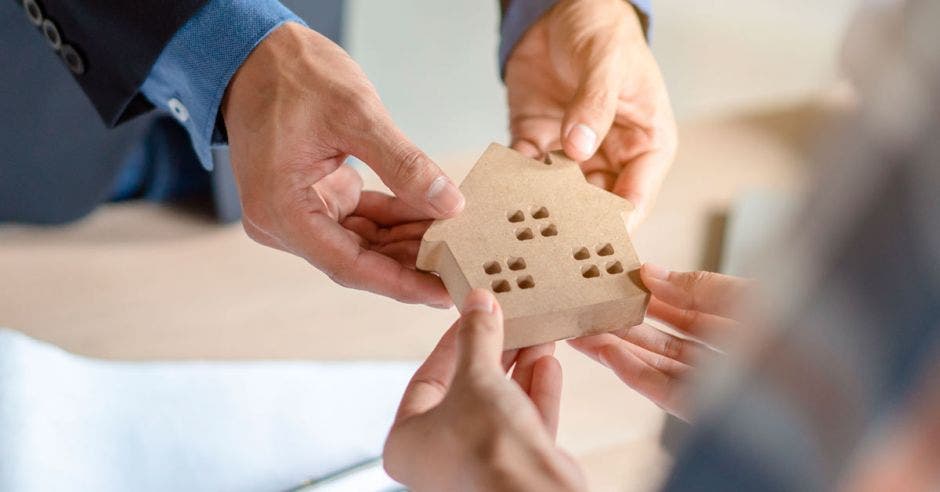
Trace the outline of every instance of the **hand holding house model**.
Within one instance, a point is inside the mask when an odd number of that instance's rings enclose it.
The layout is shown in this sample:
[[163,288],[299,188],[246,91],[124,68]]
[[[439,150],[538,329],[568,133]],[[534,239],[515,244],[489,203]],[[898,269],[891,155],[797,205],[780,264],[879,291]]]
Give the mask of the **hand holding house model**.
[[505,349],[518,348],[561,339],[609,331],[642,323],[650,295],[640,282],[638,272],[640,263],[632,246],[626,226],[626,216],[633,208],[628,201],[586,182],[578,165],[560,153],[552,153],[543,161],[528,158],[501,145],[491,144],[459,187],[466,198],[466,206],[462,214],[454,218],[436,221],[424,235],[417,259],[418,269],[439,273],[452,298],[459,303],[472,288],[485,288],[494,292],[505,314]]

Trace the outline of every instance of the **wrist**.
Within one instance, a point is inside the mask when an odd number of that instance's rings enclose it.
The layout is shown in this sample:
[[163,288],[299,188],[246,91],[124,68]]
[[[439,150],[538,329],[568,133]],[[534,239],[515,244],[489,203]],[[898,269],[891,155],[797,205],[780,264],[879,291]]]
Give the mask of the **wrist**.
[[286,21],[300,19],[276,0],[210,0],[182,26],[164,48],[140,90],[155,105],[168,111],[177,118],[190,135],[194,149],[201,162],[208,168],[212,167],[211,145],[223,142],[217,124],[224,93],[233,75],[258,44],[271,32]]
[[532,440],[520,441],[511,436],[496,436],[488,439],[488,443],[475,447],[475,459],[478,469],[474,476],[480,479],[476,487],[480,490],[503,492],[511,492],[521,490],[534,490],[558,492],[584,491],[583,480],[577,467],[564,462],[560,453],[549,440]]
[[276,86],[284,79],[285,71],[290,65],[285,66],[283,60],[286,55],[296,63],[304,44],[306,27],[293,22],[286,22],[271,32],[249,55],[231,78],[225,91],[220,110],[227,127],[240,123],[239,114],[258,114],[273,101],[274,95],[282,95]]

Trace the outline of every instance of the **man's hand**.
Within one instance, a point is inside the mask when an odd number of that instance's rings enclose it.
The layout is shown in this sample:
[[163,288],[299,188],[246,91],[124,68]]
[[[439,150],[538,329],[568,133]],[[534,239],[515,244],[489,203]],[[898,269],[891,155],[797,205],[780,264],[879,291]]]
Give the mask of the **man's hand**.
[[[510,490],[567,491],[585,489],[584,479],[577,465],[555,446],[561,388],[561,368],[552,355],[554,344],[502,353],[503,321],[501,309],[490,292],[478,289],[471,292],[464,303],[464,315],[444,336],[423,365],[418,369],[407,388],[385,446],[384,459],[386,469],[392,477],[416,491],[471,490],[491,491]],[[506,378],[506,370],[515,363],[511,380]]]
[[[316,32],[290,22],[269,35],[250,55],[230,82],[222,108],[231,146],[231,159],[240,192],[246,233],[257,242],[301,256],[341,285],[371,291],[403,301],[446,307],[452,302],[438,277],[413,270],[419,242],[431,219],[453,216],[461,210],[465,201],[454,183],[396,127],[373,88],[357,64],[339,47]],[[349,154],[357,157],[372,167],[396,196],[362,190],[361,177],[343,162]]]
[[753,281],[709,272],[670,272],[660,267],[647,264],[641,267],[641,279],[652,294],[647,314],[669,325],[681,333],[704,343],[671,335],[651,326],[643,324],[607,333],[580,338],[569,341],[572,346],[613,370],[621,380],[671,414],[688,421],[694,417],[694,410],[690,403],[688,383],[696,367],[719,354],[712,347],[720,349],[741,333],[742,324],[733,318],[740,302],[753,295]]
[[631,201],[636,208],[630,219],[631,230],[647,216],[675,154],[677,133],[667,93],[656,62],[648,47],[635,9],[626,0],[562,0],[529,29],[507,60],[505,72],[513,147],[531,157],[539,157],[552,150],[563,149],[569,157],[581,162],[588,180]]

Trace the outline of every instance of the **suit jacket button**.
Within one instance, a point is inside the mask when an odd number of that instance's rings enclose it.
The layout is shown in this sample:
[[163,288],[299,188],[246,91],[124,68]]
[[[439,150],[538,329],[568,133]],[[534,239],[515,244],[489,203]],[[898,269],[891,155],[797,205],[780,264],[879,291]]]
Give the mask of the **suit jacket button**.
[[49,45],[55,50],[59,50],[62,45],[62,40],[58,29],[55,23],[48,19],[47,19],[42,22],[42,31]]
[[35,0],[22,0],[22,5],[25,11],[28,18],[32,24],[38,27],[42,25],[43,19],[43,14],[38,4]]
[[84,62],[80,54],[69,44],[62,44],[60,50],[60,55],[70,70],[76,75],[82,75],[85,71],[85,67]]

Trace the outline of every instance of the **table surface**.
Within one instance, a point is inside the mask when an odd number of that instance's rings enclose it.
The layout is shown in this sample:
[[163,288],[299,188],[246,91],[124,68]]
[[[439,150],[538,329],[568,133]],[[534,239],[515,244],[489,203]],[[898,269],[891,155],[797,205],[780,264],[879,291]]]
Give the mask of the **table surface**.
[[[14,328],[79,354],[110,359],[419,359],[425,356],[456,316],[456,312],[400,304],[369,294],[340,288],[300,259],[252,243],[238,226],[218,227],[203,217],[169,207],[136,203],[104,206],[82,222],[61,228],[0,227],[0,326]],[[808,173],[805,156],[818,110],[811,106],[723,119],[682,124],[680,152],[655,209],[633,239],[640,258],[678,269],[715,268],[722,215],[741,191],[768,188],[799,188]],[[584,464],[593,490],[651,490],[660,482],[671,460],[661,441],[664,413],[622,384],[613,374],[561,343],[556,351],[566,374],[559,442]],[[475,154],[437,159],[447,171],[459,181],[474,163]],[[381,185],[374,176],[365,176],[367,188]]]

